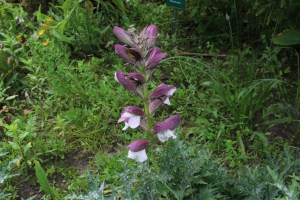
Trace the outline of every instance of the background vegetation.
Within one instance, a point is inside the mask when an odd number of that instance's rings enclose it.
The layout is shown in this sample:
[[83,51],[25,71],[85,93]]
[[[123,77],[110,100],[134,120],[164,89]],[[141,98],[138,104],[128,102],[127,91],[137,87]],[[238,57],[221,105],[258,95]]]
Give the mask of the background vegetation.
[[[138,0],[125,1],[119,0],[78,0],[8,1],[0,1],[0,199],[298,199],[300,191],[300,159],[299,155],[300,137],[300,65],[299,57],[300,31],[300,3],[296,0],[249,0],[245,1],[225,0],[186,0],[185,10],[177,10],[176,30],[174,30],[173,16],[175,8],[168,7],[164,1]],[[185,119],[177,131],[178,139],[158,147],[149,162],[139,164],[127,159],[127,144],[138,137],[139,131],[121,132],[122,126],[116,123],[124,106],[138,103],[135,98],[114,81],[114,71],[126,69],[121,59],[116,56],[112,46],[118,42],[112,32],[114,25],[137,31],[150,24],[156,24],[159,29],[158,45],[169,55],[160,66],[162,72],[156,72],[157,79],[176,86],[177,90],[172,99],[172,106],[165,109],[161,114],[177,112]]]

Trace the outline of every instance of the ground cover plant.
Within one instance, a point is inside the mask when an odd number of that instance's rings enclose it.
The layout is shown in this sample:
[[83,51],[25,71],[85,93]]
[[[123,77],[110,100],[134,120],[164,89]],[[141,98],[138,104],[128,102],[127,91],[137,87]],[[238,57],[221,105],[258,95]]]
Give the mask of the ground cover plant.
[[184,9],[176,10],[176,23],[173,18],[175,10],[163,1],[147,0],[120,1],[90,0],[58,0],[37,2],[8,0],[0,2],[0,199],[231,199],[299,199],[300,190],[299,127],[300,86],[299,31],[299,4],[296,0],[256,1],[205,1],[186,0]]

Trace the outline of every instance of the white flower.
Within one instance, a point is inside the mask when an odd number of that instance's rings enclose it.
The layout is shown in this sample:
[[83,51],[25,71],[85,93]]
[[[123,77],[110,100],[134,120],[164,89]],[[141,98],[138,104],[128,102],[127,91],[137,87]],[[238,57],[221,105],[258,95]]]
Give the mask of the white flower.
[[125,112],[122,114],[122,117],[127,118],[124,120],[125,124],[124,128],[121,130],[125,130],[129,127],[133,129],[138,127],[140,125],[141,117],[142,116],[135,115],[131,113]]
[[147,157],[145,149],[148,147],[150,142],[146,140],[137,140],[128,145],[129,150],[128,154],[128,158],[134,159],[134,160],[138,162],[142,162],[146,161],[148,157]]
[[128,107],[124,107],[124,111],[118,121],[118,123],[125,121],[125,125],[123,129],[121,130],[126,130],[128,127],[133,128],[133,129],[138,127],[139,126],[141,122],[141,118],[144,114],[144,112],[140,108],[133,106],[126,106]]
[[132,152],[134,151],[129,150],[128,154],[128,158],[129,158],[133,159],[138,162],[142,162],[146,161],[148,157],[147,157],[145,149],[142,150],[137,152]]
[[157,133],[158,138],[161,142],[165,142],[170,138],[176,139],[177,136],[175,135],[173,131],[169,130],[165,130],[167,131]]
[[174,140],[177,136],[174,133],[174,131],[178,125],[179,125],[181,121],[181,117],[178,115],[174,115],[165,120],[156,124],[153,128],[153,130],[156,134],[157,132],[158,139],[162,142],[166,142],[169,138],[173,138]]

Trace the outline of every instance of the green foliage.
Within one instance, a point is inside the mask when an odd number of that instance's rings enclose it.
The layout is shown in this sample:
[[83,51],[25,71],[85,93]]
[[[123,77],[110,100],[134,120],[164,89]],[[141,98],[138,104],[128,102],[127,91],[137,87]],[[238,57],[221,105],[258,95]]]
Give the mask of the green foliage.
[[152,166],[147,162],[135,167],[125,168],[125,170],[121,177],[123,187],[120,192],[124,198],[153,199],[157,199],[161,197],[175,199],[181,199],[186,198],[190,199],[213,198],[219,198],[222,196],[216,190],[223,178],[223,169],[218,166],[217,162],[212,161],[210,154],[194,143],[191,145],[178,140],[176,141],[170,141],[167,145],[162,148],[158,148],[152,158]]
[[273,42],[276,44],[281,45],[295,45],[300,44],[300,31],[295,29],[288,29],[273,38]]
[[120,165],[124,166],[124,172],[119,172],[119,186],[108,185],[104,187],[103,179],[98,175],[94,178],[89,175],[91,186],[86,195],[74,195],[67,197],[73,199],[115,199],[115,197],[129,199],[157,199],[161,198],[168,199],[276,199],[297,199],[299,196],[299,177],[297,176],[299,169],[299,162],[298,153],[285,148],[284,153],[277,158],[270,157],[261,163],[253,166],[249,165],[234,171],[229,171],[225,168],[221,166],[219,162],[212,160],[215,158],[202,147],[193,142],[172,141],[162,148],[157,148],[150,162],[146,162],[141,164],[132,166],[130,161],[121,162]]
[[[15,164],[16,160],[12,160],[7,163],[6,164],[5,160],[0,159],[0,187],[1,191],[0,192],[0,199],[2,199],[10,197],[10,196],[9,192],[8,194],[4,186],[4,182],[11,178],[15,176],[17,176],[17,174],[14,174],[10,171],[14,164]],[[2,158],[8,153],[3,153],[2,149],[0,149],[0,158]]]
[[51,187],[49,183],[45,172],[38,161],[35,161],[35,171],[37,178],[38,181],[41,187],[44,192],[50,195],[54,198],[56,199],[60,199],[58,192],[54,189],[56,188]]
[[89,191],[87,195],[82,194],[80,195],[73,194],[65,197],[67,199],[86,200],[113,200],[117,199],[115,195],[113,194],[108,195],[106,194],[112,190],[105,190],[105,183],[99,184],[98,180],[99,178],[98,176],[94,178],[91,174],[88,174],[88,176],[90,183]]
[[[186,2],[186,9],[177,11],[176,31],[172,36],[173,10],[160,1],[123,0],[68,1],[53,1],[46,13],[43,5],[32,15],[32,10],[28,10],[28,1],[22,4],[0,1],[0,146],[6,154],[0,154],[0,199],[28,198],[21,190],[27,190],[41,199],[49,199],[57,194],[49,183],[54,183],[61,196],[71,199],[251,199],[299,199],[299,155],[282,147],[286,143],[296,148],[299,144],[299,56],[297,43],[299,20],[299,3],[294,0],[258,1],[202,1],[190,0]],[[178,113],[184,118],[178,134],[180,139],[157,146],[151,145],[153,154],[149,155],[149,162],[138,165],[126,159],[125,143],[141,136],[139,131],[129,131],[122,135],[117,120],[124,105],[136,105],[141,104],[113,80],[115,69],[131,71],[112,54],[112,45],[115,39],[111,29],[116,24],[138,30],[142,27],[151,24],[156,24],[160,31],[162,51],[168,51],[169,55],[161,64],[162,72],[154,72],[165,83],[175,85],[178,89],[171,99],[172,107],[166,107],[159,113],[163,116],[171,111]],[[73,163],[71,157],[76,157],[74,150],[87,153],[89,163]],[[51,167],[45,172],[39,164],[35,165],[37,179],[35,178],[33,161],[38,161]],[[42,197],[38,194],[38,181],[49,194]],[[82,165],[90,170],[89,176],[74,165]],[[288,48],[282,48],[274,45],[295,45]],[[193,56],[179,56],[187,51]],[[14,174],[22,174],[21,182]],[[47,176],[52,179],[48,183]]]
[[17,166],[21,164],[19,163],[24,160],[27,165],[31,166],[32,162],[35,158],[32,151],[32,144],[34,141],[37,135],[35,125],[35,119],[34,117],[30,117],[27,122],[24,122],[18,119],[13,122],[11,125],[3,124],[1,125],[6,128],[5,134],[9,137],[7,143],[2,143],[7,149],[15,153],[18,158]]
[[243,170],[238,172],[236,179],[231,180],[231,186],[228,186],[235,189],[228,190],[231,197],[235,199],[297,199],[299,196],[299,182],[297,176],[294,175],[298,173],[299,159],[298,154],[289,150],[285,148],[284,154],[283,154],[277,158],[270,158],[265,162],[252,167],[248,166]]
[[93,13],[94,7],[88,8],[77,7],[69,22],[66,27],[66,31],[67,35],[74,37],[73,48],[74,46],[74,51],[78,53],[78,54],[82,53],[88,55],[92,54],[99,55],[99,51],[107,42],[107,37],[103,36],[108,36],[107,33],[110,28],[109,26],[105,26],[105,24],[103,21],[105,18],[100,11],[95,14]]

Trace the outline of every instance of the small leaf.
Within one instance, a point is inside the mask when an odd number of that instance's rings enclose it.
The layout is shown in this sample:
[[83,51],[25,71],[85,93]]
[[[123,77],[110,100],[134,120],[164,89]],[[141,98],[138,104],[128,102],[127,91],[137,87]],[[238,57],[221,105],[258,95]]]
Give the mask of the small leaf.
[[202,82],[201,85],[204,86],[209,86],[213,83],[210,81],[204,81],[206,82]]
[[23,157],[21,157],[17,159],[16,162],[15,162],[17,167],[20,167],[21,163],[21,162],[23,159]]
[[28,142],[24,148],[24,153],[26,156],[27,151],[32,147],[32,145],[30,141],[29,144]]
[[11,100],[17,97],[19,95],[13,95],[8,97],[4,100],[6,101]]
[[13,142],[9,142],[9,143],[14,150],[19,150],[20,148],[20,147],[17,143]]
[[28,131],[24,131],[23,133],[19,135],[19,137],[20,141],[24,141],[22,140],[30,133]]

